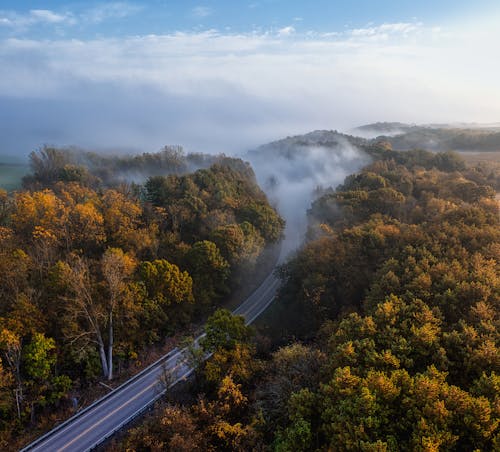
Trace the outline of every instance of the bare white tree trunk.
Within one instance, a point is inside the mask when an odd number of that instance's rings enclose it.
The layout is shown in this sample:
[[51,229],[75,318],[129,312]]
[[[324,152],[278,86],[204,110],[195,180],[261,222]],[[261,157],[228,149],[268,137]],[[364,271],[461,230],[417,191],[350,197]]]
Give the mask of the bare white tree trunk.
[[101,363],[103,375],[106,377],[108,374],[108,367],[105,350],[105,345],[102,339],[100,332],[97,332],[97,337],[99,352]]
[[110,248],[104,254],[101,261],[102,271],[103,275],[108,287],[109,293],[109,298],[106,307],[107,312],[108,332],[107,368],[108,370],[107,376],[110,381],[113,377],[113,357],[114,335],[114,317],[115,310],[120,304],[124,302],[124,295],[126,288],[126,281],[133,272],[136,263],[120,249],[116,248]]
[[108,380],[112,380],[113,376],[113,342],[114,344],[113,335],[113,312],[111,309],[109,313],[108,328],[109,333],[108,344],[108,361],[107,365],[108,369]]

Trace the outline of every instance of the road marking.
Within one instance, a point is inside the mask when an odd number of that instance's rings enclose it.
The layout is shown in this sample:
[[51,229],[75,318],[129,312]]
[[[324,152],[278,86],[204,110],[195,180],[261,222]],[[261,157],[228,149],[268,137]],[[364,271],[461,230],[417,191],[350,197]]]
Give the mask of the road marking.
[[[174,361],[177,369],[178,363],[178,359],[184,350],[180,350],[173,355],[166,359],[163,363],[159,363],[157,368],[151,368],[149,373],[141,375],[139,378],[134,381],[129,385],[123,388],[123,392],[129,390],[147,378],[151,376],[153,371],[160,368],[165,364],[172,363],[170,362]],[[94,410],[96,409],[100,409],[107,404],[114,402],[113,398],[108,398],[101,404],[97,405],[91,410],[87,411],[79,417],[77,413],[75,420],[81,421],[90,416],[95,415]],[[47,438],[48,441],[52,441],[63,433],[67,430],[73,428],[75,424],[69,423],[61,429],[57,431],[52,435]],[[34,451],[39,450],[41,446],[43,448],[40,450],[45,450],[43,443],[36,445],[33,449]],[[121,388],[117,388],[118,392]],[[27,449],[25,450],[29,450],[29,444]],[[119,395],[119,392],[115,393]]]
[[115,409],[107,415],[91,426],[63,446],[62,448],[58,449],[58,452],[65,450],[69,446],[86,434],[92,430],[125,406],[129,404],[136,399],[142,395],[142,394],[158,384],[156,381],[151,384],[138,393],[133,397],[129,399],[124,403]]
[[[246,316],[246,324],[250,324],[269,306],[276,296],[276,290],[279,285],[279,281],[272,273],[264,280],[263,284],[234,311],[233,314]],[[82,437],[101,424],[107,419],[139,397],[154,386],[159,382],[155,381],[107,415],[81,433],[57,451],[63,451]],[[169,369],[172,373],[182,365],[186,365],[182,361],[178,359],[186,349],[179,351],[164,361],[161,366],[174,364],[174,367]],[[123,389],[125,394],[135,385],[154,374],[155,371],[159,376],[159,368],[152,367],[149,373],[145,374],[140,377],[130,385]],[[74,428],[74,423],[66,426],[46,439],[49,442],[67,430]],[[81,417],[75,419],[75,423],[82,420],[89,416],[94,415],[93,410],[89,410]],[[194,369],[188,368],[186,372],[175,381],[171,386],[175,385],[180,380],[190,374]],[[151,404],[154,399],[147,402],[141,409]],[[35,450],[43,447],[43,443],[35,446]],[[105,400],[104,403],[113,402],[112,398]],[[93,444],[93,448],[102,441],[102,436],[100,441]],[[96,409],[102,409],[102,405],[96,405]],[[194,341],[198,343],[203,334]],[[270,292],[275,292],[269,299]],[[29,450],[29,446],[25,450]]]
[[[157,380],[151,384],[138,393],[133,397],[129,399],[124,403],[115,409],[107,415],[81,433],[63,446],[62,448],[58,449],[58,452],[65,450],[69,446],[86,434],[92,430],[118,411],[139,397],[144,393],[153,387],[158,385],[159,382]],[[171,370],[173,371],[179,368],[183,363],[178,361],[175,366]]]

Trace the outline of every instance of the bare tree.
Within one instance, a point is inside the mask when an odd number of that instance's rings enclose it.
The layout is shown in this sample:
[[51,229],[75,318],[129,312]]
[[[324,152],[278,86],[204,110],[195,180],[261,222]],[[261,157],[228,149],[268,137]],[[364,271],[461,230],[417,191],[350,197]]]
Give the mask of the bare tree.
[[123,302],[126,296],[127,282],[135,267],[135,261],[119,248],[110,248],[104,254],[101,261],[102,272],[108,288],[109,298],[106,303],[108,330],[108,351],[107,356],[108,380],[113,379],[113,355],[114,333],[114,327],[113,323],[114,317],[114,313],[118,304]]
[[108,293],[106,298],[96,292],[91,277],[88,262],[83,258],[75,255],[70,263],[65,264],[65,272],[71,295],[67,307],[68,320],[67,325],[68,335],[73,342],[84,340],[94,342],[97,346],[99,353],[103,375],[110,381],[113,377],[113,352],[115,331],[114,330],[114,317],[118,308],[127,299],[127,287],[128,279],[135,269],[135,261],[120,249],[110,248],[104,254],[101,260],[101,270]]
[[106,313],[98,299],[95,295],[87,261],[83,258],[79,256],[73,256],[70,263],[65,264],[64,270],[66,281],[70,290],[70,295],[67,300],[67,333],[72,343],[86,339],[96,344],[99,353],[103,375],[109,376],[108,361],[106,355],[104,338],[102,332],[106,322]]

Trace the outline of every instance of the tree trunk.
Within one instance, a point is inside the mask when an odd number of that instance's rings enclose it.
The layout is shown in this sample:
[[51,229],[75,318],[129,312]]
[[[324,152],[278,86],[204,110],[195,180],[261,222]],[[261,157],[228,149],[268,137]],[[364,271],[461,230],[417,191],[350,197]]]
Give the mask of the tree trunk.
[[108,369],[105,348],[100,332],[97,331],[97,335],[99,350],[99,354],[100,356],[103,375],[106,376],[108,375]]
[[109,313],[109,322],[108,326],[109,330],[108,345],[108,380],[112,380],[113,376],[113,316],[112,309]]

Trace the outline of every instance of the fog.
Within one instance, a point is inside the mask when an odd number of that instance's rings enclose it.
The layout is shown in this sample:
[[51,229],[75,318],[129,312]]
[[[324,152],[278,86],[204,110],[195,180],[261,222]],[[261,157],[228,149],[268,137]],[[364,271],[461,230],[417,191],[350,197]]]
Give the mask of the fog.
[[496,17],[471,19],[468,23],[428,26],[419,22],[372,24],[368,28],[346,29],[329,33],[283,33],[268,31],[245,33],[211,31],[79,40],[69,38],[49,39],[12,38],[0,40],[0,153],[25,155],[43,144],[74,145],[91,148],[154,151],[166,144],[179,144],[191,151],[233,153],[257,146],[281,136],[304,133],[311,130],[336,128],[342,130],[377,121],[399,121],[407,123],[496,122],[500,116],[500,92],[496,77],[500,70],[500,62],[496,57],[499,34]]
[[263,143],[274,137],[286,134],[291,123],[299,121],[290,114],[282,127],[276,126],[269,118],[276,113],[277,107],[266,101],[251,98],[241,93],[237,99],[249,109],[235,112],[226,99],[209,100],[189,95],[170,95],[150,86],[127,88],[111,84],[84,86],[76,84],[74,88],[75,96],[53,99],[0,97],[0,154],[25,155],[45,144],[60,146],[73,146],[111,152],[154,152],[166,145],[181,145],[188,150],[209,153],[225,152],[231,154]]
[[[370,161],[369,156],[334,132],[324,132],[318,131],[296,139],[290,138],[263,146],[245,156],[251,163],[256,173],[258,182],[286,221],[285,239],[283,243],[283,255],[293,251],[303,242],[307,227],[307,211],[316,195],[329,187],[334,189],[343,182],[346,176],[359,170]],[[328,147],[322,144],[328,141]]]
[[[290,27],[287,33],[259,30],[247,33],[214,30],[116,38],[99,37],[77,40],[62,35],[56,39],[9,38],[0,41],[0,154],[27,156],[33,150],[45,144],[61,146],[74,145],[88,149],[112,152],[154,152],[166,145],[181,145],[189,152],[238,154],[280,137],[322,129],[349,130],[362,124],[384,121],[398,121],[405,123],[497,122],[500,117],[500,98],[498,44],[500,37],[497,16],[468,18],[466,22],[429,26],[420,22],[371,24],[365,28],[334,30],[330,33],[297,33]],[[250,156],[258,177],[288,222],[287,241],[296,243],[305,231],[305,213],[316,186],[335,187],[345,176],[366,163],[366,157],[345,141],[331,148],[318,143],[295,148],[293,155],[262,153]]]

